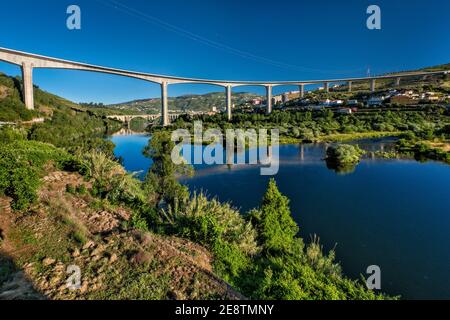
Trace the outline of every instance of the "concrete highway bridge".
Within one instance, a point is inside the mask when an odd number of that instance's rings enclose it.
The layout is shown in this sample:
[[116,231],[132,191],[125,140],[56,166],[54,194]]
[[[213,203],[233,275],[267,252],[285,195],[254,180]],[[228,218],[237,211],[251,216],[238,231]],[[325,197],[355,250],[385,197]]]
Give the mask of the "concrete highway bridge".
[[161,124],[165,126],[170,124],[170,118],[168,106],[168,86],[172,84],[206,84],[219,86],[225,88],[227,117],[231,121],[232,113],[232,88],[243,86],[261,86],[266,88],[267,113],[272,113],[272,91],[273,87],[285,85],[294,85],[299,87],[300,97],[304,96],[304,90],[306,85],[323,84],[324,90],[329,91],[330,85],[336,83],[347,83],[350,92],[352,89],[352,83],[357,82],[366,81],[370,84],[370,88],[373,93],[376,89],[376,80],[393,79],[398,87],[402,79],[413,77],[426,77],[434,75],[446,74],[450,71],[424,72],[414,72],[371,77],[320,80],[302,81],[237,81],[187,78],[172,76],[146,73],[99,66],[55,58],[18,51],[5,48],[0,48],[0,60],[20,66],[22,69],[24,103],[28,109],[34,109],[33,86],[32,78],[33,74],[33,69],[38,68],[68,69],[113,74],[128,77],[159,84],[161,87]]

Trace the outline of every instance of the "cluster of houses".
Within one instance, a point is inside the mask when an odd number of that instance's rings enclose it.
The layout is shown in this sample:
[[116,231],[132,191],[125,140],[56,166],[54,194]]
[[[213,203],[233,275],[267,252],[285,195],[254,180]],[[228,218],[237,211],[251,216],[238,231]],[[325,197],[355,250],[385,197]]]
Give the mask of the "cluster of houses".
[[[420,93],[413,90],[391,90],[382,94],[375,95],[364,97],[360,100],[353,99],[347,100],[343,100],[339,99],[333,100],[328,99],[320,101],[318,103],[307,98],[300,100],[301,105],[310,110],[320,110],[330,108],[335,112],[345,114],[350,114],[358,111],[358,107],[377,107],[388,104],[393,105],[417,105],[423,103],[450,103],[450,95],[445,95],[429,91]],[[291,91],[273,97],[272,103],[275,105],[279,105],[300,97],[300,91]],[[248,106],[251,108],[264,106],[267,102],[262,98],[255,98],[249,101]]]
[[402,91],[394,90],[390,90],[386,95],[374,96],[370,97],[367,101],[367,106],[378,106],[388,102],[392,105],[416,105],[422,103],[434,103],[445,102],[449,100],[450,96],[446,95],[440,95],[434,92],[428,92],[418,93],[413,90],[406,90]]
[[450,95],[444,95],[433,92],[428,92],[418,93],[413,90],[391,90],[385,94],[366,97],[361,101],[355,100],[332,100],[328,99],[321,101],[316,105],[310,105],[308,99],[304,99],[302,102],[306,105],[308,109],[315,110],[320,110],[326,108],[338,108],[334,111],[341,113],[350,114],[357,111],[357,107],[365,106],[370,107],[377,107],[385,104],[396,105],[417,105],[423,103],[448,103],[450,100]]

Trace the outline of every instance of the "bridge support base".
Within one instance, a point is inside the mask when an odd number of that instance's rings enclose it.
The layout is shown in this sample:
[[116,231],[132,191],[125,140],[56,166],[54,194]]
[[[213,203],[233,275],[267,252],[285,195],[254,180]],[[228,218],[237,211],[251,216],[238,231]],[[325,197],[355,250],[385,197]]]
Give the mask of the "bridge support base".
[[34,108],[34,103],[33,82],[32,75],[33,71],[33,67],[32,65],[27,63],[23,63],[22,66],[23,91],[23,98],[25,105],[28,110],[33,110]]
[[167,126],[170,124],[168,106],[168,99],[167,95],[168,91],[168,83],[164,81],[161,85],[161,125],[163,126]]
[[232,87],[230,86],[226,86],[225,91],[226,89],[226,109],[227,117],[228,121],[231,121],[232,117]]
[[370,90],[372,93],[375,92],[376,88],[376,83],[375,79],[372,79],[370,82]]
[[349,81],[348,84],[348,92],[352,92],[352,81]]
[[300,99],[303,99],[304,97],[304,85],[300,85],[299,88],[299,95]]
[[267,108],[266,113],[269,114],[273,113],[272,112],[272,86],[266,86],[266,90]]

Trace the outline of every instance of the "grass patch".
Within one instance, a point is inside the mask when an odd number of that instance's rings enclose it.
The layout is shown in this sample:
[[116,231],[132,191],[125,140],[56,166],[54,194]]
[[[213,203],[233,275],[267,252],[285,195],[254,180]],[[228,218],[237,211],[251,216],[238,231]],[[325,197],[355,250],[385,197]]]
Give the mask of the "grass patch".
[[391,132],[381,132],[374,131],[370,132],[347,133],[332,134],[321,136],[317,138],[317,142],[339,142],[355,140],[366,139],[380,138],[387,137],[398,136],[402,133],[397,131]]

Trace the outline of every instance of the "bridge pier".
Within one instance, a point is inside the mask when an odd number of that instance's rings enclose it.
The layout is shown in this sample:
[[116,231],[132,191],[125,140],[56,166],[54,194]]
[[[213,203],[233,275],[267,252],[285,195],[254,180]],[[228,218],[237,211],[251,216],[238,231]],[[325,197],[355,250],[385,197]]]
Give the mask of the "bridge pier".
[[372,93],[375,92],[376,88],[376,81],[375,79],[371,79],[370,84],[370,90]]
[[299,96],[301,99],[304,98],[304,84],[300,85],[299,86]]
[[329,92],[329,83],[327,82],[324,83],[324,88],[325,92]]
[[273,113],[272,112],[272,86],[268,85],[270,86],[266,86],[266,90],[267,108],[266,113],[269,114]]
[[23,89],[23,98],[25,105],[28,110],[33,110],[34,108],[34,102],[33,81],[32,77],[33,73],[33,65],[29,63],[23,63],[21,69],[22,69]]
[[231,121],[232,117],[232,87],[229,85],[228,84],[225,88],[226,94],[226,109],[227,117],[228,121]]
[[398,86],[396,87],[400,86],[401,78],[399,77],[395,79],[395,86]]
[[348,81],[348,92],[352,92],[352,81]]
[[170,123],[168,105],[168,99],[167,95],[168,91],[168,83],[165,81],[161,83],[161,125],[164,126],[168,126]]

